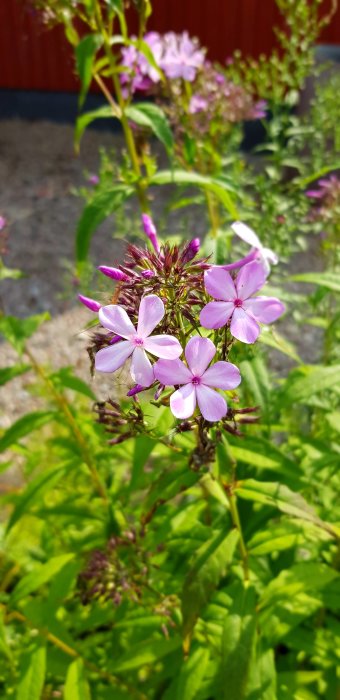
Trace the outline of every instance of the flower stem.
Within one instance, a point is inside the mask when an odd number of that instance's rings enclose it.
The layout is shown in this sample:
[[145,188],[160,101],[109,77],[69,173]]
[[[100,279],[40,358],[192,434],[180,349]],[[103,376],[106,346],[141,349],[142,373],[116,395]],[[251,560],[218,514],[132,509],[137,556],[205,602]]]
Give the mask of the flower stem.
[[91,474],[93,482],[98,493],[108,508],[110,502],[104,486],[101,481],[99,474],[94,463],[86,441],[71,411],[67,400],[63,394],[58,392],[50,378],[36,360],[30,349],[26,345],[25,352],[31,363],[33,369],[36,374],[42,381],[45,385],[53,399],[64,415],[67,422],[78,444],[84,462],[87,466]]
[[230,513],[232,521],[234,528],[238,530],[239,536],[239,547],[242,560],[245,581],[249,581],[248,552],[244,540],[242,528],[237,505],[237,499],[233,490],[233,486],[230,484],[224,484],[224,489],[226,493],[228,500],[230,509]]

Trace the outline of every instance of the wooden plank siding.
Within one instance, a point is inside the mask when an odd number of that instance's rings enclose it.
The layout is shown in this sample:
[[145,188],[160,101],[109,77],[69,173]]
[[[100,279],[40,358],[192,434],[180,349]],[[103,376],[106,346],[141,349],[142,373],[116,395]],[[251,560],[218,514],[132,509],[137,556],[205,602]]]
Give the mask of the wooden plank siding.
[[[203,45],[208,46],[208,57],[222,62],[238,48],[244,53],[255,57],[262,53],[269,52],[276,42],[272,27],[278,23],[280,15],[273,0],[154,0],[153,14],[149,23],[149,28],[164,32],[169,30],[182,31],[186,29],[192,34],[199,37]],[[40,16],[23,0],[0,0],[0,88],[9,88],[19,90],[33,90],[75,92],[79,88],[74,72],[73,54],[60,27],[48,30],[42,25]],[[324,43],[340,44],[340,6],[330,26],[325,30],[320,40]]]

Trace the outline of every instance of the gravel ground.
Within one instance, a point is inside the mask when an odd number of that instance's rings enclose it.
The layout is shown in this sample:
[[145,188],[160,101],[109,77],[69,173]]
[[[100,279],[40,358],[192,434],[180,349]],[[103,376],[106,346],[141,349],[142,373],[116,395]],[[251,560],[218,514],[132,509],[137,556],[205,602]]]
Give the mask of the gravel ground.
[[[0,214],[9,221],[8,252],[4,260],[8,266],[21,269],[26,276],[20,280],[6,280],[0,284],[0,305],[5,313],[23,317],[48,310],[53,320],[43,324],[30,343],[39,361],[55,368],[73,364],[77,375],[89,381],[89,365],[86,350],[86,333],[81,333],[91,315],[86,309],[80,308],[76,300],[77,290],[70,285],[70,271],[74,257],[74,231],[84,202],[72,194],[72,188],[83,186],[86,182],[85,171],[96,174],[99,163],[99,149],[102,145],[108,149],[123,146],[120,135],[102,131],[89,130],[84,138],[80,157],[75,157],[73,149],[73,128],[69,125],[59,125],[47,122],[29,122],[15,120],[0,122],[0,176],[2,184],[0,199]],[[0,427],[6,428],[20,415],[39,406],[39,400],[30,393],[31,375],[26,373],[0,389]],[[95,263],[112,262],[121,258],[124,246],[122,240],[113,239],[113,222],[105,222],[95,236],[91,251]],[[321,338],[316,329],[311,329],[301,337],[299,331],[287,316],[281,327],[292,340],[296,341],[302,356],[312,361]],[[293,270],[320,269],[317,254],[310,252],[308,260],[297,257],[293,263]],[[16,354],[5,342],[0,347],[0,367],[15,364]],[[92,382],[94,390],[100,396],[106,396],[110,388],[110,379],[102,376]],[[273,352],[273,367],[282,373],[289,365],[281,354]],[[204,222],[196,219],[193,235],[203,234]],[[159,190],[156,212],[160,211],[167,191]]]

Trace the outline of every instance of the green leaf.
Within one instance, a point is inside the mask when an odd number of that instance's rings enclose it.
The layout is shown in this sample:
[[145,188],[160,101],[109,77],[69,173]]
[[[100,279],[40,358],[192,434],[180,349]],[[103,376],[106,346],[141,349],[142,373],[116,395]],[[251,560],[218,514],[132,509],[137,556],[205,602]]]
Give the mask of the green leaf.
[[268,346],[273,348],[286,355],[292,359],[296,362],[300,364],[301,360],[295,349],[294,345],[277,332],[273,327],[263,327],[258,339],[260,343]]
[[247,700],[277,700],[277,683],[275,663],[274,653],[273,649],[269,649],[259,655],[258,654],[255,662],[250,669],[250,676],[246,696]]
[[134,187],[121,184],[103,192],[98,192],[86,206],[83,212],[77,227],[76,236],[76,256],[78,263],[83,262],[87,259],[90,244],[92,236],[95,231],[102,222],[125,202],[134,192]]
[[57,386],[72,390],[83,395],[92,400],[95,401],[96,397],[91,388],[80,378],[75,376],[72,372],[72,368],[68,367],[64,367],[57,372],[50,376],[50,378]]
[[339,275],[335,273],[325,272],[314,272],[312,273],[305,273],[301,274],[293,275],[290,279],[294,281],[303,282],[317,285],[323,287],[332,291],[340,292],[340,282]]
[[30,369],[30,365],[24,364],[19,364],[11,367],[0,369],[0,386],[5,384],[12,379],[25,373]]
[[79,97],[79,105],[82,106],[83,104],[92,80],[92,72],[95,56],[103,41],[101,35],[97,34],[88,34],[80,41],[75,50],[77,71],[81,82],[81,89]]
[[155,639],[144,641],[138,644],[133,645],[131,649],[124,654],[110,665],[110,670],[114,673],[120,673],[135,670],[144,666],[148,666],[154,664],[158,661],[181,647],[181,638],[177,636],[169,639],[159,637]]
[[79,116],[76,121],[74,139],[75,137],[75,148],[78,153],[81,139],[85,130],[91,123],[97,119],[108,119],[114,117],[118,118],[118,113],[115,113],[112,106],[105,105],[97,109],[86,113]]
[[26,340],[31,337],[42,323],[50,319],[50,314],[46,312],[38,315],[34,315],[24,319],[11,316],[0,316],[0,332],[19,354],[22,354],[24,349]]
[[20,659],[20,675],[17,689],[16,700],[40,700],[44,685],[46,669],[46,644],[40,640],[37,640],[33,647],[30,647],[29,650],[24,652]]
[[29,511],[36,502],[40,500],[45,492],[52,489],[69,470],[69,465],[64,465],[55,469],[44,472],[32,480],[16,500],[15,507],[9,519],[7,526],[7,533],[23,515]]
[[64,694],[63,696],[64,700],[91,700],[90,688],[85,673],[84,664],[81,658],[77,658],[69,665],[67,673],[66,680],[64,687]]
[[311,365],[309,366],[304,366],[297,372],[291,373],[285,383],[282,392],[282,398],[285,402],[290,403],[302,402],[314,395],[326,390],[330,390],[335,387],[340,387],[340,365],[326,366],[328,367]]
[[195,700],[196,695],[200,688],[202,680],[205,674],[209,658],[209,649],[200,647],[192,652],[187,660],[184,661],[180,669],[176,684],[176,695],[174,696],[174,700]]
[[12,445],[35,430],[39,429],[44,425],[54,419],[56,415],[55,412],[49,411],[37,411],[25,415],[8,428],[0,438],[0,453],[6,450]]
[[143,469],[152,451],[157,446],[157,441],[146,435],[136,436],[133,456],[131,478],[129,486],[129,491],[131,492],[138,488]]
[[145,126],[152,130],[155,136],[162,142],[169,154],[172,152],[174,144],[172,132],[167,118],[162,109],[156,105],[152,103],[145,102],[145,103],[134,104],[126,108],[125,113],[128,118],[140,126]]
[[325,530],[335,538],[337,535],[337,528],[332,524],[322,521],[299,493],[294,492],[284,485],[276,482],[261,482],[251,479],[239,482],[235,489],[239,497],[276,508],[282,512],[297,518],[311,522]]
[[34,592],[49,581],[74,557],[73,552],[59,556],[53,557],[46,563],[36,567],[33,571],[22,578],[15,587],[10,598],[10,604],[15,607],[21,599]]
[[4,265],[4,264],[0,258],[0,281],[2,281],[6,279],[19,279],[23,277],[24,275],[22,271],[18,269],[10,268]]
[[157,185],[172,184],[180,186],[196,186],[214,193],[225,207],[233,219],[238,219],[239,215],[238,211],[234,203],[231,195],[231,191],[225,182],[217,180],[209,176],[202,175],[198,173],[184,171],[184,170],[175,169],[173,170],[165,170],[157,172],[150,180],[150,185]]
[[252,663],[254,661],[257,621],[256,612],[256,597],[255,590],[251,587],[245,588],[241,583],[237,588],[237,594],[227,615],[223,630],[222,645],[222,660],[221,664],[222,672],[222,686],[223,698],[227,700],[234,698],[238,700],[245,698],[248,680]]
[[232,438],[229,439],[229,445],[231,453],[235,459],[262,470],[266,469],[278,472],[285,475],[289,478],[296,480],[299,476],[299,467],[295,462],[287,457],[281,449],[277,447],[271,442],[263,438],[246,436],[242,442],[237,441]]
[[164,81],[164,75],[156,60],[152,51],[148,43],[139,37],[138,39],[130,39],[128,43],[136,47],[137,50],[144,55],[150,65],[158,72],[160,79]]
[[219,581],[225,574],[228,566],[232,559],[239,536],[237,530],[233,530],[226,535],[222,530],[216,534],[198,550],[195,560],[186,577],[184,584],[181,603],[183,618],[183,632],[185,640],[185,648],[189,648],[191,635],[198,617],[203,610],[211,595],[218,585]]

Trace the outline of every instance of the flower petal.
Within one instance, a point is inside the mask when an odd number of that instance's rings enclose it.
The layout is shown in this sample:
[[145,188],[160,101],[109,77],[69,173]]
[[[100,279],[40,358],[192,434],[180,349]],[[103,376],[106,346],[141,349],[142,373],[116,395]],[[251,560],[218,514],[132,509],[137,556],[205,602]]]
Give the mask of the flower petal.
[[109,305],[102,307],[99,311],[99,318],[101,325],[122,337],[126,338],[130,338],[136,334],[136,331],[125,310],[120,305]]
[[170,400],[170,407],[173,414],[176,418],[186,419],[191,416],[194,412],[196,405],[196,394],[195,387],[190,383],[183,386],[171,395]]
[[124,340],[108,347],[103,348],[96,353],[95,360],[95,369],[102,372],[113,372],[123,365],[128,357],[133,353],[133,346],[130,341]]
[[234,364],[223,361],[219,361],[206,370],[206,371],[202,376],[202,383],[208,386],[218,388],[225,390],[230,390],[235,388],[241,383],[241,377],[239,369]]
[[204,273],[204,283],[207,291],[214,299],[225,301],[229,301],[236,298],[236,291],[234,283],[229,272],[218,267],[213,267]]
[[201,376],[204,372],[214,356],[216,352],[215,346],[210,339],[198,336],[194,336],[188,342],[185,349],[185,355],[189,368],[194,376]]
[[275,252],[268,248],[264,247],[263,247],[261,252],[262,252],[263,257],[271,264],[276,265],[278,264],[279,259]]
[[285,310],[284,304],[278,298],[264,297],[258,296],[245,301],[243,305],[244,310],[248,312],[258,321],[262,323],[271,323],[277,320]]
[[166,386],[171,386],[183,384],[186,384],[192,380],[192,373],[179,358],[174,360],[158,360],[154,366],[154,375],[156,379]]
[[235,308],[230,327],[231,334],[236,338],[244,343],[251,344],[255,342],[260,332],[260,328],[255,319],[242,308]]
[[152,366],[143,348],[139,347],[135,347],[133,352],[130,371],[133,379],[136,383],[144,387],[149,387],[154,381],[154,375]]
[[211,329],[215,329],[220,328],[226,324],[232,314],[235,307],[233,302],[215,301],[217,302],[209,302],[202,310],[200,314],[200,322],[203,327]]
[[203,416],[207,421],[213,422],[219,420],[227,414],[227,404],[224,398],[212,389],[202,384],[197,386],[196,387],[197,401],[201,412]]
[[142,298],[139,309],[139,313],[137,331],[137,335],[144,339],[151,334],[153,330],[163,318],[165,310],[162,300],[156,295],[149,295]]
[[253,261],[243,266],[237,276],[236,281],[236,286],[238,298],[245,300],[261,288],[264,284],[266,280],[266,275],[262,265],[258,261]]
[[154,355],[161,358],[166,359],[172,360],[178,358],[182,353],[182,348],[179,342],[175,337],[169,335],[163,334],[165,335],[156,335],[146,338],[144,342],[144,348],[149,352]]
[[237,236],[245,242],[251,246],[257,249],[261,249],[262,245],[260,240],[257,235],[252,229],[242,222],[236,220],[231,226],[232,229]]

